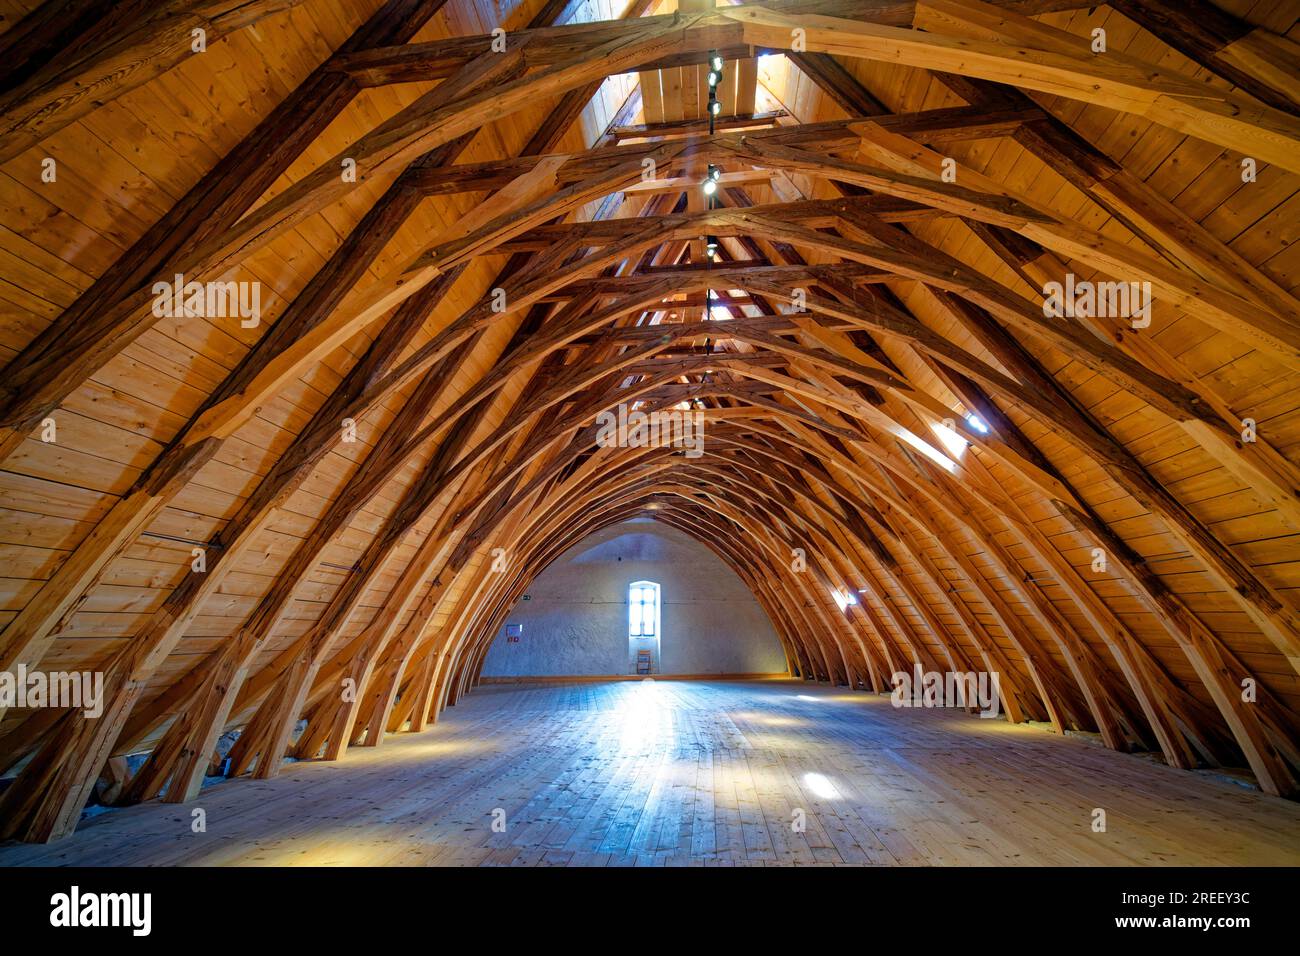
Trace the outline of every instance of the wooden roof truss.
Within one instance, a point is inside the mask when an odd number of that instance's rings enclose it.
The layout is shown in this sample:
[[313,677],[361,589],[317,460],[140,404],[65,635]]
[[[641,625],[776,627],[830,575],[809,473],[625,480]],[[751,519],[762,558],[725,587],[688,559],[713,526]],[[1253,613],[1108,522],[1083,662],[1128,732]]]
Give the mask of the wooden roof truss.
[[[1203,2],[1110,2],[1222,84],[1119,52],[1096,57],[1085,40],[1031,17],[1084,6],[1070,0],[783,0],[718,8],[696,1],[664,16],[637,0],[622,20],[563,25],[577,4],[550,0],[496,52],[490,35],[412,42],[443,1],[389,0],[7,365],[0,394],[0,455],[11,457],[72,392],[151,327],[150,288],[158,276],[220,276],[366,182],[390,184],[250,350],[0,633],[0,669],[40,666],[112,562],[145,532],[189,481],[303,372],[362,340],[341,380],[207,544],[206,572],[187,575],[105,661],[106,705],[98,721],[52,711],[10,716],[0,740],[0,765],[29,760],[0,800],[0,836],[44,840],[68,833],[111,756],[151,749],[120,799],[193,799],[224,730],[241,727],[228,773],[272,777],[286,754],[334,759],[397,730],[421,730],[476,683],[489,644],[538,571],[590,532],[646,513],[702,541],[746,582],[775,625],[793,674],[886,692],[896,670],[998,671],[1006,718],[1095,733],[1112,749],[1153,749],[1178,768],[1246,762],[1265,791],[1294,797],[1300,772],[1300,722],[1290,700],[1300,662],[1300,608],[1294,594],[1252,564],[1161,480],[1045,356],[1060,355],[1153,410],[1270,506],[1280,534],[1300,532],[1300,467],[1265,434],[1243,443],[1241,411],[1158,342],[1106,318],[1045,318],[1039,289],[1072,269],[1150,284],[1159,303],[1223,333],[1286,373],[1300,368],[1297,297],[1044,106],[1044,96],[1104,107],[1250,156],[1285,177],[1300,173],[1300,91],[1295,44]],[[10,159],[95,108],[77,89],[94,80],[100,103],[172,68],[170,32],[204,17],[215,37],[293,5],[175,3],[114,43],[88,42],[76,64],[29,69],[7,92],[0,146]],[[395,407],[235,634],[162,686],[154,677],[277,513],[339,442],[340,421],[371,421],[386,403]],[[1155,521],[1284,663],[1285,680],[1262,675],[1137,552],[1061,454],[1088,461]],[[417,80],[439,82],[349,146],[359,182],[341,180],[338,156],[262,200],[293,161],[363,89]],[[973,167],[946,176],[950,145],[1011,139],[1113,219],[1106,231]],[[595,416],[622,402],[646,410],[701,409],[707,452],[598,446]],[[393,500],[306,631],[280,640],[307,577],[381,492]],[[926,70],[965,104],[894,114],[845,66],[860,59]],[[757,56],[781,52],[847,119],[800,123],[786,108],[760,110]],[[398,267],[362,281],[419,204],[458,193],[484,200]],[[607,77],[627,74],[639,83],[592,149],[555,150]],[[554,102],[517,155],[458,163],[482,126],[527,112],[539,99]],[[41,62],[73,29],[39,17],[0,37],[11,61]],[[983,272],[926,238],[936,222],[959,226],[1000,264]],[[705,110],[707,57],[726,57],[724,107],[710,135]],[[468,270],[488,260],[496,271],[476,305],[447,308]],[[970,447],[943,466],[915,446],[945,425]],[[1179,677],[1152,645],[1152,627],[1195,674]],[[1098,589],[1080,544],[1107,556],[1109,589]],[[710,165],[722,170],[714,209],[701,202],[700,177]],[[501,328],[512,332],[493,362],[466,364]],[[147,63],[143,72],[111,72],[120,57]],[[391,582],[373,614],[365,601],[382,579]],[[830,592],[854,595],[842,612]]]

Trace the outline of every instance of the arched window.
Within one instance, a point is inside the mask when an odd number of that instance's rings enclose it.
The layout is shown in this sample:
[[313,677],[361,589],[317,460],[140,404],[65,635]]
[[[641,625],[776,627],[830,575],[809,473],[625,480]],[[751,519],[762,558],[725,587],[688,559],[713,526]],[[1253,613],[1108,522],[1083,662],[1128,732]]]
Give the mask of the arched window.
[[657,637],[659,632],[659,584],[647,581],[633,582],[629,587],[629,637],[648,638]]

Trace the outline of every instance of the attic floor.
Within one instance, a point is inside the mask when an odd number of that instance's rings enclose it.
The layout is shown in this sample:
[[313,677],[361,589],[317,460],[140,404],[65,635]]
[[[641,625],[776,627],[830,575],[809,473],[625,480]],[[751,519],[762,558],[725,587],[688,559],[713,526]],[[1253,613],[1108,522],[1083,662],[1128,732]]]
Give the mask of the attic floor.
[[[1183,772],[1082,741],[950,711],[892,709],[887,698],[790,680],[743,682],[618,682],[484,686],[477,689],[425,733],[390,735],[380,748],[352,748],[343,761],[292,764],[272,781],[234,780],[209,787],[193,805],[148,804],[100,815],[59,844],[0,846],[0,864],[366,865],[983,864],[1300,864],[1300,804],[1272,798],[1208,774]],[[206,812],[206,833],[191,832],[192,810]],[[1095,808],[1106,810],[1106,832],[1092,831]],[[793,832],[796,811],[802,809],[807,828]]]

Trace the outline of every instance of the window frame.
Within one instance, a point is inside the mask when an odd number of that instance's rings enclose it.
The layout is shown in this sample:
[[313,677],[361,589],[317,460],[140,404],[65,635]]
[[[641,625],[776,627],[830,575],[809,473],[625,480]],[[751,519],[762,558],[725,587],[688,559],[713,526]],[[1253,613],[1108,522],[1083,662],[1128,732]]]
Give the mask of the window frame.
[[[633,582],[628,585],[627,599],[628,609],[628,639],[658,639],[660,635],[660,618],[661,588],[657,582],[642,580]],[[651,619],[647,621],[646,610],[648,605],[653,611]],[[640,608],[641,612],[634,617],[633,608]],[[644,597],[648,592],[652,597],[648,602]],[[652,627],[650,633],[645,630],[647,623]],[[634,595],[640,595],[640,599],[634,602]]]

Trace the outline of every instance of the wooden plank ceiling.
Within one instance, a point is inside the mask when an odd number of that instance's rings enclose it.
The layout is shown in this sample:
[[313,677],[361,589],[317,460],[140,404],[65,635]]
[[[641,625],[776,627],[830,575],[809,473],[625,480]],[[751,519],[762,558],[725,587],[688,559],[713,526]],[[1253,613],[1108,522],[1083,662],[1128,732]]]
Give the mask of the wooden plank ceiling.
[[[750,585],[780,634],[794,674],[881,691],[897,670],[997,670],[1007,719],[1096,734],[1111,749],[1153,751],[1174,767],[1246,766],[1266,792],[1294,797],[1300,772],[1300,242],[1300,68],[1295,2],[1209,0],[779,0],[747,6],[661,1],[290,0],[50,5],[9,0],[2,11],[0,447],[0,669],[103,670],[104,715],[10,707],[0,719],[0,768],[17,776],[0,798],[0,836],[44,841],[70,832],[100,775],[120,775],[122,754],[151,750],[119,799],[193,798],[223,730],[242,729],[227,773],[274,776],[286,754],[335,759],[392,731],[419,731],[468,690],[505,614],[544,565],[589,532],[644,513],[704,540]],[[597,445],[595,417],[618,404],[701,410],[706,454]],[[1044,317],[1043,287],[1066,276],[1151,284],[1150,325],[1113,317]],[[155,284],[184,279],[257,284],[261,318],[155,315]],[[707,61],[724,58],[716,131],[707,129]],[[715,203],[699,187],[710,164],[721,172]]]

